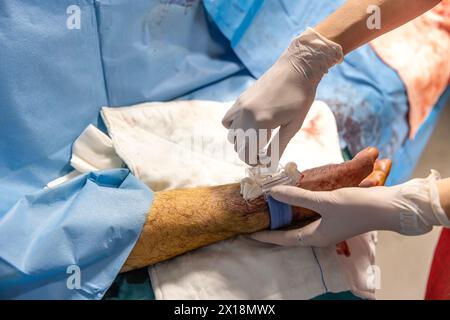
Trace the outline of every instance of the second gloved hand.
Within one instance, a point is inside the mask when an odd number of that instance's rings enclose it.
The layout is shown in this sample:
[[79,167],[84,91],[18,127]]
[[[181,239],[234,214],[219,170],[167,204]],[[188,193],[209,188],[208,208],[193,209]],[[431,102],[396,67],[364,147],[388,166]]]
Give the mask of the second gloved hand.
[[390,230],[406,235],[418,235],[427,233],[435,226],[440,225],[450,227],[450,222],[440,203],[437,181],[440,177],[436,171],[432,171],[431,175],[425,179],[415,179],[403,184],[391,187],[355,188],[346,188],[328,192],[314,192],[289,186],[280,186],[272,188],[271,195],[278,200],[292,205],[310,209],[320,214],[322,218],[303,228],[285,231],[264,231],[250,235],[253,239],[263,242],[286,246],[300,245],[322,247],[336,244],[360,234],[375,230]]
[[[288,48],[279,59],[257,82],[241,95],[223,119],[223,125],[230,130],[228,139],[235,144],[235,149],[239,155],[240,159],[252,165],[257,164],[256,155],[249,155],[249,141],[236,134],[236,129],[240,129],[245,132],[250,129],[265,129],[269,138],[272,131],[280,126],[278,158],[280,158],[289,141],[300,129],[307,113],[314,100],[318,84],[328,69],[343,59],[343,54],[341,46],[323,37],[312,29],[309,29],[293,40]],[[252,150],[256,150],[263,148],[259,140],[259,131],[257,131],[257,146],[251,146]]]

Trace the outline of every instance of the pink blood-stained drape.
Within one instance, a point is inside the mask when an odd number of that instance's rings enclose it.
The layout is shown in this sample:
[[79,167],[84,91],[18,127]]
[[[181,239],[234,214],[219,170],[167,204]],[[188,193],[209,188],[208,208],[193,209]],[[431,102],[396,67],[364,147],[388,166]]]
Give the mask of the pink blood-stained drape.
[[409,102],[409,114],[410,138],[414,138],[417,131],[449,84],[450,74],[450,0],[444,0],[438,6],[407,24],[382,36],[370,43],[382,60],[395,69],[406,86]]

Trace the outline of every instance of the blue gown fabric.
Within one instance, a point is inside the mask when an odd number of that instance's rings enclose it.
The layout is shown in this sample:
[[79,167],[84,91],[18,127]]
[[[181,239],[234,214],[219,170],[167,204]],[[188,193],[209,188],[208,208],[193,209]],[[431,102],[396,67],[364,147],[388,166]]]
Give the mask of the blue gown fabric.
[[[291,0],[61,0],[55,1],[21,0],[0,2],[0,292],[2,298],[40,298],[99,299],[109,287],[136,241],[152,200],[152,192],[125,169],[86,174],[53,190],[43,188],[48,182],[71,171],[69,164],[72,143],[90,123],[105,129],[98,112],[102,106],[122,106],[148,101],[164,101],[176,99],[208,99],[222,101],[233,100],[271,66],[293,37],[331,13],[344,0]],[[420,130],[417,140],[407,140],[408,125],[406,119],[408,104],[404,86],[396,73],[382,62],[368,45],[347,56],[342,64],[333,68],[320,85],[317,97],[329,104],[336,116],[342,145],[353,154],[365,146],[374,145],[380,148],[383,156],[392,157],[396,162],[389,183],[399,183],[409,177],[437,119],[444,100],[434,110]],[[81,289],[71,290],[67,288],[67,268],[71,265],[79,265],[81,272]],[[80,28],[68,28],[68,21],[76,14],[80,19]]]
[[[0,220],[0,250],[1,254],[0,267],[0,298],[33,299],[100,299],[120,270],[137,240],[152,202],[152,193],[126,169],[113,170],[86,174],[70,181],[55,189],[38,191],[27,195],[20,199]],[[79,277],[78,287],[72,276]],[[78,269],[78,274],[74,272],[73,265]]]

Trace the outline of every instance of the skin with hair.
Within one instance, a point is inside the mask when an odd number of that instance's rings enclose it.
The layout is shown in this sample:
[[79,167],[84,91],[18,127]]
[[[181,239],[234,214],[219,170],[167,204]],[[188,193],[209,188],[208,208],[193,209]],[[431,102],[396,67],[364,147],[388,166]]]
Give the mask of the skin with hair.
[[[122,272],[139,268],[167,260],[176,256],[213,243],[240,235],[268,229],[270,225],[270,217],[267,205],[263,197],[247,201],[241,197],[239,183],[227,185],[156,192],[154,201],[140,237],[122,269]],[[359,185],[366,187],[383,184],[390,170],[390,160],[377,160],[378,150],[374,148],[369,148],[359,153],[353,160],[340,164],[324,166],[304,171],[296,186],[312,190],[332,190],[345,187],[355,187]],[[304,224],[315,220],[320,216],[313,211],[298,207],[293,207],[293,225]]]

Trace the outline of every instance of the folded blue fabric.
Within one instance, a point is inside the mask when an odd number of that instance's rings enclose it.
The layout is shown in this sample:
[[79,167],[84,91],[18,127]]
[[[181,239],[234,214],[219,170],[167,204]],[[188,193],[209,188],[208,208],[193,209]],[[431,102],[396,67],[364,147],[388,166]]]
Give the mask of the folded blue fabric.
[[[207,19],[202,3],[198,1],[124,0],[64,0],[56,1],[23,0],[19,1],[0,1],[0,59],[1,63],[0,76],[0,217],[23,195],[40,189],[49,182],[73,170],[69,165],[72,143],[90,123],[102,128],[99,111],[102,106],[120,106],[149,101],[174,99],[216,83],[245,69],[216,26]],[[221,100],[231,99],[242,91],[233,89],[233,96],[218,91],[215,95]],[[67,28],[73,14],[80,17],[79,28]]]
[[126,169],[119,169],[83,175],[54,189],[47,189],[25,196],[0,219],[0,299],[100,299],[121,269],[139,236],[153,200],[152,192]]

